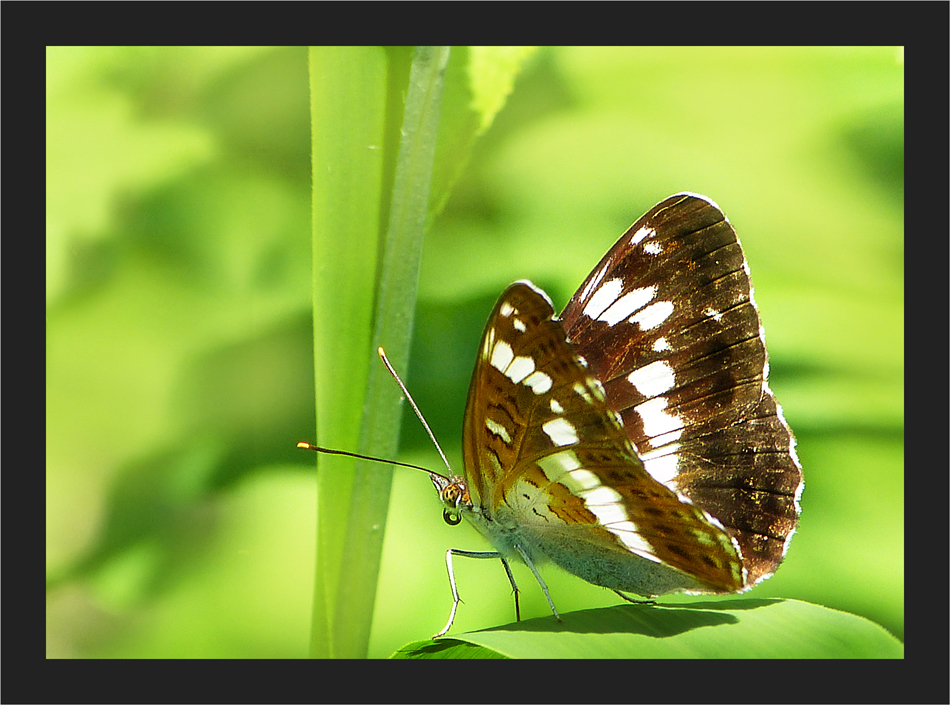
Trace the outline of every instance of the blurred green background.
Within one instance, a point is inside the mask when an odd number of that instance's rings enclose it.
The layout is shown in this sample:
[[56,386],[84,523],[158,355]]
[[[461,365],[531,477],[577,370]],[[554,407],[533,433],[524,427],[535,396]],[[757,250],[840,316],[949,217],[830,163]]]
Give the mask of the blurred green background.
[[[314,565],[316,487],[313,456],[294,447],[297,440],[314,440],[308,71],[304,48],[49,48],[47,56],[47,651],[49,657],[298,657],[307,655]],[[457,470],[465,395],[482,326],[499,292],[515,278],[531,278],[561,306],[622,231],[654,203],[679,190],[697,191],[717,201],[738,231],[750,263],[770,348],[773,388],[796,435],[806,480],[801,526],[782,569],[748,596],[798,598],[864,615],[903,637],[903,52],[890,48],[540,48],[526,64],[505,107],[482,139],[425,242],[409,386]],[[431,482],[422,472],[396,471],[369,655],[381,657],[442,627],[451,603],[443,559],[446,548],[488,549],[471,527],[446,527]],[[456,571],[462,598],[456,631],[491,627],[514,619],[510,588],[498,562],[457,560]],[[544,573],[561,612],[617,603],[614,594],[551,568]],[[404,418],[401,459],[438,469],[439,461],[414,419]],[[527,569],[516,565],[526,618],[548,614],[547,604]]]

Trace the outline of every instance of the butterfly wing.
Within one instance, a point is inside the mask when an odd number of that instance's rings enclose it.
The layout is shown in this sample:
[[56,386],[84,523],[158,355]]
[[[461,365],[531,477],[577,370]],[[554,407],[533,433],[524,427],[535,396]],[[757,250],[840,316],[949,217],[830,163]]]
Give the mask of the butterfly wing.
[[743,567],[734,543],[718,523],[648,473],[634,451],[616,412],[608,406],[603,387],[567,337],[547,297],[528,282],[516,282],[505,291],[488,320],[479,351],[465,413],[463,447],[467,481],[473,505],[466,517],[506,555],[516,545],[535,560],[546,557],[591,583],[647,595],[682,589],[719,592],[737,591],[744,583]]
[[749,586],[771,575],[782,560],[797,523],[802,482],[801,469],[794,450],[794,439],[767,384],[768,365],[763,330],[754,302],[749,270],[734,229],[714,202],[691,194],[678,194],[659,203],[635,223],[607,253],[561,313],[568,338],[604,387],[608,405],[622,416],[625,431],[650,474],[668,488],[683,495],[721,522],[740,545]]

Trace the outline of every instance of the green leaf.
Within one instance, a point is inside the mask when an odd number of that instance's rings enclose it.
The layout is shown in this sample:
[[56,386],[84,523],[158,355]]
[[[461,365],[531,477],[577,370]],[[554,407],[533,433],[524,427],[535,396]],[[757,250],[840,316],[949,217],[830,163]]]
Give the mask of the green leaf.
[[[399,433],[399,391],[381,370],[373,351],[385,345],[396,367],[406,368],[441,101],[441,84],[449,49],[417,48],[411,55],[404,49],[319,48],[311,50],[312,139],[313,143],[314,325],[318,440],[323,445],[384,457],[395,457]],[[391,480],[391,468],[336,457],[322,458],[318,480],[319,521],[311,653],[316,656],[365,657],[370,631]]]
[[[320,48],[310,50],[313,203],[314,339],[318,444],[384,458],[395,458],[399,435],[399,391],[375,356],[376,348],[383,346],[396,369],[406,375],[424,231],[435,210],[429,195],[436,163],[440,165],[438,204],[444,199],[477,134],[488,125],[510,90],[515,63],[510,56],[495,69],[496,76],[479,89],[483,105],[473,106],[462,90],[454,92],[449,103],[452,116],[471,115],[441,129],[442,93],[450,55],[448,47],[388,48]],[[366,656],[392,477],[391,467],[333,455],[320,458],[318,478],[318,537],[311,647],[312,656],[347,657]],[[461,67],[468,67],[468,53],[462,53]],[[494,85],[496,101],[486,100]],[[464,73],[456,60],[455,74]]]
[[694,603],[687,605],[627,605],[563,614],[561,624],[550,617],[529,620],[496,628],[439,639],[414,642],[397,651],[392,658],[825,658],[903,658],[904,645],[877,624],[858,616],[795,600],[767,599],[738,599]]
[[462,173],[476,139],[488,129],[513,89],[514,81],[524,64],[535,52],[535,47],[463,47],[453,47],[445,78],[445,86],[432,183],[430,203],[430,220],[441,211],[450,194],[452,187]]
[[[311,120],[312,140],[314,350],[318,443],[342,449],[356,449],[359,444],[359,425],[368,376],[367,356],[371,347],[373,310],[380,235],[380,202],[383,197],[386,165],[385,124],[387,109],[387,55],[381,48],[311,48],[310,55]],[[311,655],[328,657],[353,644],[336,644],[334,627],[346,535],[355,472],[352,460],[334,457],[321,457],[318,462],[318,526],[311,648]],[[371,604],[371,588],[359,582],[353,585],[353,601],[359,605]]]

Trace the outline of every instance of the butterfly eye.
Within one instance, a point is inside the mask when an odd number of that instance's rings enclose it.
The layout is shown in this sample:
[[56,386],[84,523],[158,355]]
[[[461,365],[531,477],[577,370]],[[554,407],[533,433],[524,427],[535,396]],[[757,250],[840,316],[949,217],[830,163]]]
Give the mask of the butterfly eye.
[[448,525],[453,526],[458,525],[461,521],[461,517],[459,514],[451,512],[447,507],[443,512],[443,516],[444,520]]
[[459,499],[461,495],[458,485],[453,483],[454,484],[449,484],[442,489],[441,496],[442,501],[446,507],[454,509],[457,505]]
[[447,510],[455,513],[462,497],[462,492],[458,484],[453,483],[444,487],[441,493],[441,499]]

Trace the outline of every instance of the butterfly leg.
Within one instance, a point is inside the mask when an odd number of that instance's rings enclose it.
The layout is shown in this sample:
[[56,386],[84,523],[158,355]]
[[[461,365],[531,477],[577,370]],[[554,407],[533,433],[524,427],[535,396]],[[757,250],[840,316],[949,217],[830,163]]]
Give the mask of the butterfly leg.
[[558,622],[562,621],[549,593],[548,587],[538,571],[527,553],[519,546],[515,544],[515,547],[526,564],[530,569],[539,583],[554,615]]
[[456,614],[458,605],[461,601],[458,592],[453,567],[452,556],[456,555],[464,557],[484,559],[500,558],[504,565],[510,581],[515,591],[516,609],[520,620],[520,611],[518,607],[518,590],[509,566],[503,557],[498,552],[490,551],[469,551],[458,549],[449,549],[446,553],[446,561],[451,590],[453,595],[453,604],[449,618],[444,628],[431,638],[437,638],[446,634],[453,624]]
[[652,599],[640,599],[632,598],[617,590],[613,590],[617,595],[626,601],[635,604],[656,604],[656,600]]
[[510,583],[512,587],[515,601],[516,615],[516,621],[521,621],[520,612],[519,595],[519,591],[509,564],[505,558],[501,556],[499,557],[503,564]]

